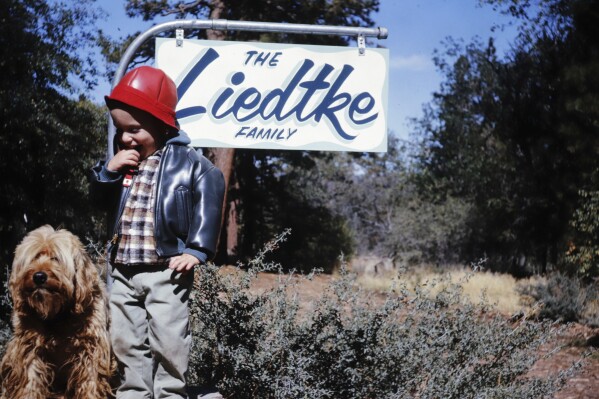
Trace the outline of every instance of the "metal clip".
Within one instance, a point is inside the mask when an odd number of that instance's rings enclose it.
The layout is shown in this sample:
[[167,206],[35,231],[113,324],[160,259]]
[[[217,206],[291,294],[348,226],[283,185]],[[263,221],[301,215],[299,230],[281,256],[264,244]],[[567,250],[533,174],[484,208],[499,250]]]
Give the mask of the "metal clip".
[[361,56],[365,55],[365,38],[363,34],[359,34],[357,38],[358,47],[359,51],[359,55]]
[[176,29],[176,47],[182,47],[184,38],[184,30],[182,29]]

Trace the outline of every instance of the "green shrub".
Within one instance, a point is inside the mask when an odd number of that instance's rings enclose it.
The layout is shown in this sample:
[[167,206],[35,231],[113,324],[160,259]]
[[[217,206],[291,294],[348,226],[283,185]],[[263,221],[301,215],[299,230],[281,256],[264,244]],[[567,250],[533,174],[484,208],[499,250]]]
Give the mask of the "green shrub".
[[223,274],[212,264],[202,268],[195,281],[196,287],[192,301],[192,325],[194,336],[194,347],[190,369],[190,381],[201,386],[216,386],[225,397],[238,398],[479,398],[539,398],[551,395],[563,382],[562,378],[535,379],[525,376],[541,354],[540,347],[557,332],[554,324],[523,319],[513,323],[480,307],[463,305],[459,287],[449,284],[431,299],[426,291],[436,284],[431,281],[417,288],[415,296],[398,286],[384,298],[363,292],[356,287],[353,276],[345,272],[326,289],[319,300],[309,304],[301,303],[293,293],[302,288],[298,284],[312,276],[292,276],[279,274],[279,286],[260,294],[251,293],[248,289],[258,272],[281,269],[278,264],[264,264],[265,255],[286,238],[283,234],[270,244],[251,262],[247,273]]
[[599,191],[587,191],[581,190],[579,193],[581,200],[579,208],[575,211],[571,222],[571,226],[574,230],[575,236],[572,242],[569,243],[569,247],[565,257],[566,263],[579,275],[586,278],[595,277],[599,276]]
[[594,284],[587,284],[578,277],[570,277],[561,273],[553,273],[548,277],[546,281],[541,281],[534,285],[523,288],[523,293],[530,296],[540,304],[537,316],[541,319],[547,319],[565,322],[576,322],[592,326],[599,326],[599,293]]

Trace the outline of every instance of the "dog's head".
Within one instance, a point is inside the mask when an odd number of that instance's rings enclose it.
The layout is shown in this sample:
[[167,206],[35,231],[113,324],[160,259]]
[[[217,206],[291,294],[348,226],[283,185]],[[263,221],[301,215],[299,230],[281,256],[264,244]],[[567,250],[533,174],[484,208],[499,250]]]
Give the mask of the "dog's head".
[[30,232],[16,248],[9,285],[15,311],[36,316],[43,320],[51,320],[60,314],[71,313],[77,314],[84,312],[91,302],[98,283],[98,272],[79,239],[67,230],[55,230],[50,226],[46,225]]

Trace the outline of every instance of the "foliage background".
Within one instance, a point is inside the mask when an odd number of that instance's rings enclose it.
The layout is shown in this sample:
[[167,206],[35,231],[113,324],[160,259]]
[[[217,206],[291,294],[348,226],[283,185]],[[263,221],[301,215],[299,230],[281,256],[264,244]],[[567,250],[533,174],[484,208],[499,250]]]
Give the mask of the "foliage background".
[[[88,205],[86,175],[92,161],[100,157],[103,152],[106,124],[104,112],[84,97],[85,91],[94,86],[96,70],[90,62],[81,55],[84,48],[95,44],[95,34],[86,28],[97,17],[87,0],[69,6],[37,0],[9,0],[0,2],[0,124],[0,168],[2,175],[0,182],[0,259],[3,268],[2,279],[3,287],[15,246],[28,230],[47,223],[68,228],[83,237],[95,233],[102,228],[101,216]],[[4,300],[0,318],[6,321],[10,312]]]
[[[591,280],[599,271],[597,192],[599,173],[598,73],[599,65],[598,4],[579,0],[544,0],[537,3],[486,0],[500,12],[512,15],[521,30],[510,51],[500,59],[491,40],[466,43],[449,38],[434,60],[445,79],[420,120],[415,120],[411,141],[400,141],[391,134],[388,154],[255,151],[239,150],[227,155],[225,166],[230,169],[226,221],[217,263],[247,261],[272,235],[291,227],[294,237],[272,257],[286,266],[306,273],[317,267],[330,272],[336,267],[339,254],[375,254],[403,264],[426,262],[442,265],[487,259],[485,267],[517,276],[559,271]],[[28,229],[46,223],[67,227],[95,242],[105,240],[102,217],[88,205],[86,171],[104,153],[105,110],[86,99],[100,72],[86,49],[102,49],[110,73],[132,36],[114,39],[97,30],[92,22],[103,15],[92,0],[66,4],[36,0],[7,0],[0,5],[2,16],[0,97],[3,128],[0,133],[2,179],[0,183],[0,255],[4,264],[9,265],[14,247]],[[213,1],[184,4],[169,1],[125,2],[128,14],[150,20],[158,18],[198,18],[213,17],[358,26],[371,26],[379,1],[305,2],[282,0],[263,8],[252,2]],[[345,38],[228,31],[220,39],[267,40],[346,45]],[[132,65],[147,62],[151,57],[151,43],[140,51]],[[217,33],[202,31],[201,37]]]
[[[221,240],[219,263],[247,260],[268,238],[289,227],[296,238],[276,255],[282,263],[306,272],[315,267],[333,270],[338,254],[372,253],[414,263],[424,261],[445,264],[488,258],[487,267],[517,275],[558,270],[591,278],[597,273],[597,213],[595,209],[598,173],[597,71],[599,67],[596,3],[574,0],[547,0],[535,4],[487,0],[500,12],[511,14],[520,24],[520,32],[510,52],[500,59],[491,40],[465,43],[449,38],[434,60],[445,79],[421,120],[415,121],[412,140],[404,143],[391,136],[388,154],[358,154],[237,150],[232,157],[227,206],[230,217]],[[12,249],[28,227],[46,223],[61,224],[96,239],[102,239],[102,218],[87,206],[85,172],[103,154],[104,110],[85,99],[99,72],[84,48],[101,48],[111,70],[134,35],[115,40],[96,29],[92,21],[102,15],[91,0],[69,5],[39,0],[10,1],[1,4],[7,23],[2,26],[3,73],[1,79],[3,172],[0,235],[4,262],[9,262]],[[252,2],[198,2],[181,5],[170,1],[125,2],[128,14],[150,20],[158,18],[206,18],[218,14],[225,18],[363,26],[371,26],[379,1],[301,2],[286,0],[269,7],[258,7]],[[292,41],[306,43],[346,44],[346,38],[229,31],[223,39]],[[152,43],[140,51],[133,64],[149,61]]]

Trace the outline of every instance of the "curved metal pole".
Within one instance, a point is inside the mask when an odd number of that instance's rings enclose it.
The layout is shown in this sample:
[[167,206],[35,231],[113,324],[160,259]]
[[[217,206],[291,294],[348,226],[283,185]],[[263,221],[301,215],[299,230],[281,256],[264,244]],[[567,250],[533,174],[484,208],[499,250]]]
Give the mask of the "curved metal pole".
[[[178,20],[162,23],[154,26],[137,36],[129,46],[121,58],[113,79],[112,87],[113,89],[123,76],[136,51],[142,46],[145,41],[160,33],[178,29],[201,29],[246,31],[273,32],[303,34],[317,34],[326,35],[374,37],[385,40],[388,36],[388,29],[381,27],[374,28],[356,27],[348,27],[317,25],[263,22],[245,21],[231,21],[223,19],[214,19],[212,20]],[[107,156],[109,160],[114,154],[113,141],[116,131],[109,116],[108,131],[108,147]]]

